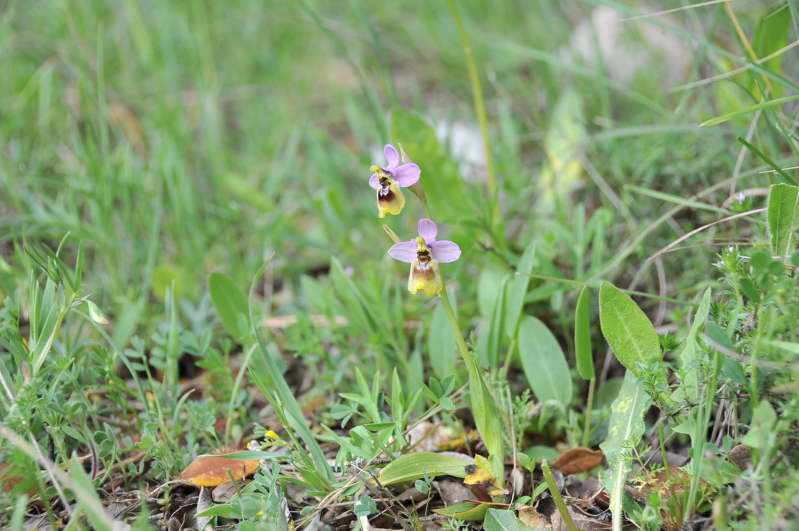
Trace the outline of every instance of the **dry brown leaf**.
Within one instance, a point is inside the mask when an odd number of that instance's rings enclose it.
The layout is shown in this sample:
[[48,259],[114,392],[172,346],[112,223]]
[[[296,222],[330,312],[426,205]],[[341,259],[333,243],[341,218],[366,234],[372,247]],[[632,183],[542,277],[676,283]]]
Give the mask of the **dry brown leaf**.
[[728,456],[729,460],[742,470],[748,468],[752,461],[751,450],[747,446],[739,444],[731,449]]
[[577,447],[568,450],[562,453],[552,465],[553,468],[559,471],[565,476],[586,472],[600,465],[603,461],[604,455],[601,450],[592,450],[587,448]]
[[13,473],[11,465],[4,463],[0,463],[0,483],[1,487],[4,492],[10,492],[17,484],[21,482],[21,478]]
[[224,457],[224,455],[236,453],[239,451],[230,451],[222,454],[208,454],[198,456],[180,475],[178,479],[200,487],[215,487],[223,483],[242,479],[252,474],[259,468],[260,464],[258,460],[244,459],[235,459]]
[[242,489],[245,484],[245,481],[235,481],[233,482],[225,482],[216,487],[212,491],[212,498],[215,503],[227,503],[236,493]]
[[466,475],[464,479],[464,483],[471,491],[476,498],[483,501],[491,501],[491,492],[495,487],[495,479],[487,468],[476,465],[467,465],[465,469]]

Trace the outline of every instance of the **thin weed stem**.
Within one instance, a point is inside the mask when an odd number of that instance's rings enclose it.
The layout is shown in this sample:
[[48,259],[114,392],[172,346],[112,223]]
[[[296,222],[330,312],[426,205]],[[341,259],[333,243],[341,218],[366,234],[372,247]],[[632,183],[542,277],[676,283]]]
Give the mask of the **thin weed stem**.
[[546,460],[544,460],[541,464],[542,471],[550,493],[554,500],[560,514],[563,523],[569,531],[577,531],[577,528],[559,491],[554,477]]
[[487,184],[492,204],[492,216],[496,221],[498,217],[498,204],[496,175],[492,156],[487,116],[483,91],[471,43],[455,0],[449,0],[448,5],[457,29],[465,57],[472,94],[475,113],[479,124],[485,156],[487,179]]

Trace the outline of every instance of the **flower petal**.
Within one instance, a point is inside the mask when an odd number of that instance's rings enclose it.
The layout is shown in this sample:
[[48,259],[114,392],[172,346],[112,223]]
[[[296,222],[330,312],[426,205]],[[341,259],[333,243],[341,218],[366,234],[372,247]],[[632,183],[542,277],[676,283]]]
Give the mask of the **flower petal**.
[[401,187],[408,187],[413,185],[419,180],[421,171],[418,165],[414,163],[408,163],[398,166],[393,172],[393,176]]
[[392,169],[400,164],[400,156],[398,150],[394,146],[390,144],[386,144],[384,147],[384,154],[388,164],[388,168]]
[[429,244],[433,258],[441,263],[446,263],[453,262],[459,259],[461,251],[458,245],[452,241],[444,240],[436,241]]
[[378,191],[381,187],[377,174],[372,173],[369,179],[369,186]]
[[418,223],[418,233],[425,241],[429,245],[430,243],[435,241],[437,230],[436,224],[431,220],[427,218],[421,218]]
[[407,263],[412,263],[416,258],[416,253],[418,245],[415,240],[406,241],[400,242],[392,246],[388,251],[389,256],[396,260]]

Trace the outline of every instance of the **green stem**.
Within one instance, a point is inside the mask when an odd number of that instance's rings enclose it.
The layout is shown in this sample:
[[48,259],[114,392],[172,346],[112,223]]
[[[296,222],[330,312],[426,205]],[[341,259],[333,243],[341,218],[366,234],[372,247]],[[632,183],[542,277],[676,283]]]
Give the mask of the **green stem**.
[[561,516],[562,521],[565,525],[568,531],[577,531],[577,528],[559,491],[556,482],[548,464],[545,459],[541,464],[541,466],[548,489],[553,498]]
[[683,515],[684,520],[690,518],[696,501],[700,485],[700,475],[704,458],[705,436],[715,402],[720,364],[720,355],[717,351],[714,356],[712,369],[707,388],[705,399],[696,412],[696,426],[692,442],[693,444],[691,465],[692,471],[690,488]]
[[457,317],[449,300],[446,285],[442,277],[443,288],[440,295],[440,298],[446,314],[454,330],[456,343],[460,354],[470,373],[478,370],[477,365],[465,342]]
[[500,376],[504,379],[506,378],[509,371],[510,365],[512,361],[514,352],[515,352],[517,344],[517,340],[516,336],[514,336],[509,347],[508,348],[503,365],[501,369]]
[[665,446],[664,424],[661,423],[658,430],[659,446],[661,454],[662,462],[664,468],[665,478],[667,483],[671,482],[670,481],[670,466],[668,462]]
[[491,464],[491,470],[497,486],[501,487],[504,480],[504,454],[501,415],[497,408],[497,403],[494,399],[482,375],[474,356],[470,351],[466,343],[456,315],[449,300],[446,284],[442,279],[442,289],[440,298],[446,314],[453,328],[458,349],[467,368],[470,393],[470,406],[478,432],[489,454],[489,460]]
[[235,404],[235,399],[237,396],[244,376],[249,366],[252,357],[258,345],[255,343],[250,347],[245,356],[244,361],[239,370],[232,389],[230,398],[227,409],[224,437],[225,444],[229,442],[230,431],[232,426],[231,422],[233,415]]
[[587,448],[590,441],[591,426],[593,403],[596,380],[596,377],[590,379],[584,421],[584,428],[582,440],[582,446]]
[[473,98],[473,103],[480,129],[485,156],[488,188],[492,203],[492,215],[498,220],[497,187],[495,172],[491,150],[487,116],[484,97],[481,83],[472,47],[457,5],[456,0],[449,0],[448,5],[455,23],[464,52]]

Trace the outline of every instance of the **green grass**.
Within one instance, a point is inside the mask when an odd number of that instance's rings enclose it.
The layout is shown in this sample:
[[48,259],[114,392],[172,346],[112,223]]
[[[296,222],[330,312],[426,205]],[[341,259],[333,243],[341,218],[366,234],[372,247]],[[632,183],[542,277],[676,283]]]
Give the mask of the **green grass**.
[[[796,519],[798,307],[795,203],[791,189],[797,158],[795,50],[779,51],[799,38],[798,7],[743,5],[666,3],[657,9],[685,8],[667,15],[618,22],[619,38],[607,56],[587,21],[593,16],[635,17],[641,8],[608,0],[585,2],[380,2],[264,1],[206,2],[6,1],[0,9],[0,526],[20,530],[23,522],[74,529],[110,527],[115,519],[145,530],[196,522],[199,489],[173,482],[198,455],[256,444],[266,462],[232,499],[213,506],[216,528],[287,529],[292,525],[458,528],[505,525],[533,505],[547,518],[569,509],[578,528],[589,520],[651,528],[788,529]],[[460,244],[461,260],[440,266],[451,295],[440,299],[407,293],[407,267],[387,258],[391,231],[404,241],[414,236],[419,217],[438,221],[440,237]],[[477,474],[493,474],[493,504],[442,509],[441,483],[462,483],[412,458],[421,430],[477,465]],[[398,144],[422,169],[423,196],[406,189],[403,214],[378,220],[368,172],[387,142]],[[546,490],[562,484],[554,458],[567,448],[601,446],[609,459],[584,475],[567,476],[563,501]],[[601,496],[577,512],[573,493],[595,478],[610,492],[611,517]],[[470,139],[465,150],[435,135],[439,124],[464,124]],[[380,485],[381,470],[400,457],[408,481]],[[575,359],[575,305],[587,285],[580,325],[580,372]],[[672,70],[664,41],[686,59],[680,72]],[[410,487],[424,504],[414,504],[400,495]],[[572,43],[587,41],[589,54],[580,58]],[[623,80],[618,66],[640,65]],[[484,168],[486,144],[494,169]],[[542,474],[548,460],[555,478]]]

